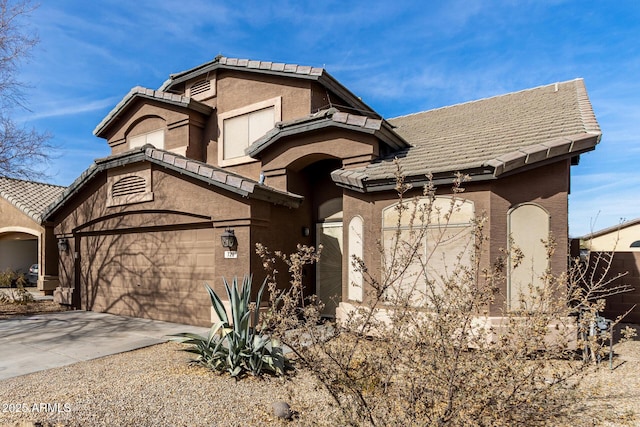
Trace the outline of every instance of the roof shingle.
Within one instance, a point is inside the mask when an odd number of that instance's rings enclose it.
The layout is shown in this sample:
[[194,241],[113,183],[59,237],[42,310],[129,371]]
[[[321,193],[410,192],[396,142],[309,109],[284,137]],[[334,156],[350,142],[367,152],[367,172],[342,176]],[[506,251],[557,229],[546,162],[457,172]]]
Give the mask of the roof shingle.
[[49,204],[51,203],[64,192],[65,187],[49,184],[3,177],[0,177],[0,195],[36,222],[40,224],[42,221],[42,215]]
[[[413,146],[359,170],[362,176],[360,182],[393,178],[396,169],[393,160],[397,156],[402,173],[408,176],[423,176],[428,173],[444,173],[469,170],[476,168],[491,168],[496,176],[527,164],[561,155],[593,149],[601,134],[582,79],[577,79],[499,96],[394,118],[387,121],[395,126],[395,131]],[[334,181],[343,172],[338,171],[334,173]]]

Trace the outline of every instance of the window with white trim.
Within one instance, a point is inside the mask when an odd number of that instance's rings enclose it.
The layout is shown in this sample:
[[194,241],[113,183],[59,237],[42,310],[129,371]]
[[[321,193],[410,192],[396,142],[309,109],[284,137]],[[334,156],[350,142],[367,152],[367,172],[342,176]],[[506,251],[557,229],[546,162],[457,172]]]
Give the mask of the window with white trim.
[[164,149],[164,130],[162,129],[146,133],[128,137],[128,144],[130,149],[141,147],[147,144],[150,144],[159,149]]
[[275,123],[281,120],[281,98],[278,97],[245,107],[227,112],[220,115],[221,131],[219,149],[219,165],[226,166],[255,161],[245,154],[245,150],[254,142],[263,136],[274,127]]

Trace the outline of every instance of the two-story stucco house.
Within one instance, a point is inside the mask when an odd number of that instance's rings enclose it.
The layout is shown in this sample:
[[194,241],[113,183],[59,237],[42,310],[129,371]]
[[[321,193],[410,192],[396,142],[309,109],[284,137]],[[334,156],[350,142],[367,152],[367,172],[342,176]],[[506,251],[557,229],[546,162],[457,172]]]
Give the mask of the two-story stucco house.
[[[471,175],[454,226],[464,230],[475,215],[486,214],[490,246],[482,261],[488,263],[508,246],[508,233],[534,259],[533,270],[542,271],[546,266],[535,256],[545,249],[540,241],[552,231],[560,248],[567,247],[567,198],[570,186],[570,169],[582,153],[592,150],[602,137],[583,83],[580,79],[386,120],[321,68],[221,57],[170,77],[158,90],[134,87],[94,130],[112,148],[111,156],[96,160],[44,213],[60,246],[58,272],[60,286],[55,297],[84,309],[201,325],[211,323],[210,303],[203,282],[222,290],[222,278],[250,274],[263,278],[262,263],[255,253],[255,243],[291,253],[298,243],[324,246],[322,261],[306,274],[307,286],[327,301],[326,314],[341,316],[363,300],[365,290],[349,259],[354,254],[378,273],[383,268],[376,242],[386,240],[394,224],[396,158],[415,195],[419,195],[427,173],[432,173],[440,202],[448,202],[452,178],[457,171]],[[507,299],[527,280],[513,271],[502,293]],[[551,261],[552,268],[559,272],[566,270],[567,255],[560,249]],[[221,237],[235,236],[234,244],[222,246]],[[455,240],[445,250],[458,254]]]

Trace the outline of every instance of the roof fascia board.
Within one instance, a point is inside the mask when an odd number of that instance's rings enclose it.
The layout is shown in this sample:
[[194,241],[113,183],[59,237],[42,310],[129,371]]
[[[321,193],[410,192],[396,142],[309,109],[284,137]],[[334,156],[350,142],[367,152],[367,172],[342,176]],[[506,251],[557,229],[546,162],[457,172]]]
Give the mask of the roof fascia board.
[[[546,151],[544,159],[528,162],[529,157],[537,153],[526,150],[527,147],[486,162],[482,165],[493,167],[495,176],[506,176],[524,171],[588,152],[594,150],[596,145],[600,142],[602,133],[586,133],[570,137],[564,137],[547,143],[535,144],[541,148],[538,152],[542,153]],[[566,146],[566,151],[562,148],[563,153],[552,155],[553,150],[562,146]]]
[[[397,189],[397,182],[393,179],[389,179],[387,180],[381,180],[364,182],[362,186],[358,186],[350,185],[344,182],[340,182],[334,181],[337,186],[355,191],[361,193],[383,192]],[[405,180],[405,183],[412,186],[412,188],[421,188],[430,183],[437,186],[439,185],[452,184],[457,177],[454,175],[447,175],[445,176],[435,177],[432,179],[423,178],[411,180],[410,178]],[[492,181],[497,179],[492,172],[470,172],[469,175],[473,183],[479,182]]]
[[[593,150],[600,141],[602,134],[586,134],[581,138],[575,138],[567,142],[571,144],[566,153],[541,160],[531,163],[524,163],[520,166],[514,167],[504,171],[503,167],[504,163],[495,162],[489,161],[484,164],[485,171],[461,171],[470,175],[475,182],[506,177],[568,159]],[[395,178],[390,178],[382,180],[370,181],[366,181],[361,178],[355,178],[358,184],[351,183],[355,180],[338,174],[338,176],[332,176],[333,181],[340,187],[347,188],[364,193],[379,191],[386,191],[395,188]],[[405,182],[418,185],[423,185],[427,183],[427,180],[421,180],[415,181],[408,175]],[[451,182],[451,178],[448,176],[444,178],[434,178],[433,183],[441,183],[442,180]],[[525,160],[528,154],[524,152],[518,152]],[[576,145],[582,148],[573,150]],[[342,170],[343,173],[348,173],[349,171]],[[446,171],[442,174],[448,174]]]
[[276,190],[264,188],[257,183],[251,191],[229,185],[168,163],[145,154],[146,146],[137,151],[124,153],[115,157],[97,159],[91,167],[83,172],[78,179],[68,187],[63,194],[46,209],[42,216],[42,220],[51,220],[51,216],[64,206],[69,198],[75,194],[99,173],[117,167],[139,162],[146,161],[195,179],[207,184],[226,190],[247,198],[251,197],[261,200],[294,208],[299,207],[304,200],[303,196],[279,192]]
[[255,158],[263,151],[281,139],[291,136],[316,130],[326,129],[332,127],[355,131],[368,134],[375,134],[375,129],[367,129],[329,120],[322,120],[309,123],[299,124],[280,130],[267,140],[253,148],[251,146],[246,149],[245,153],[250,156]]
[[348,89],[323,69],[322,74],[305,74],[282,71],[276,71],[267,69],[221,64],[215,60],[203,65],[172,76],[158,89],[162,91],[171,91],[171,88],[205,73],[220,69],[249,72],[284,77],[291,77],[308,80],[316,81],[352,105],[355,109],[374,114],[378,118],[382,118],[374,109],[365,103]]
[[408,147],[410,145],[392,130],[384,126],[384,122],[380,129],[368,128],[335,121],[324,117],[323,119],[310,122],[293,125],[277,131],[264,142],[260,142],[247,148],[245,153],[254,158],[259,158],[260,153],[281,139],[291,136],[312,131],[324,129],[332,127],[358,132],[375,136],[395,150]]
[[374,113],[375,117],[382,118],[374,109],[365,103],[337,80],[325,71],[319,77],[319,82],[342,98],[353,103],[355,108],[362,111]]

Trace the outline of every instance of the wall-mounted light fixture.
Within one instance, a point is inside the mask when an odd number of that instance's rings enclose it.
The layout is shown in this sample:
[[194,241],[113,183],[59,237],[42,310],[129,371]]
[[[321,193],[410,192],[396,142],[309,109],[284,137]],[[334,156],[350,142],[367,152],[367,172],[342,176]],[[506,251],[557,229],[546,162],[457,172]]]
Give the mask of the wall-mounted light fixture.
[[302,236],[305,237],[309,237],[310,233],[310,228],[308,227],[302,227],[301,232]]
[[224,232],[222,233],[221,238],[221,242],[223,247],[227,249],[231,249],[235,246],[237,241],[235,235],[234,230],[229,228],[226,228]]
[[57,244],[59,252],[66,252],[69,248],[69,244],[67,239],[65,238],[59,238]]

